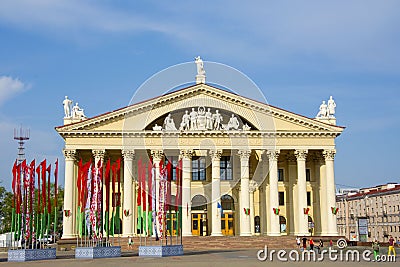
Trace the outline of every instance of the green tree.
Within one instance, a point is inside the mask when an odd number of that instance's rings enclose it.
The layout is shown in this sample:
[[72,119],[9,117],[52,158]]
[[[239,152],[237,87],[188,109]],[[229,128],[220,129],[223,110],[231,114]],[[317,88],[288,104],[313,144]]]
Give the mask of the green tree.
[[[4,187],[0,186],[0,219],[3,218],[5,219],[1,220],[0,228],[0,232],[3,233],[11,231],[12,211],[12,206],[13,196],[12,192],[8,192]],[[62,230],[63,210],[64,191],[63,187],[58,186],[57,207],[57,225],[56,230],[59,234]],[[52,208],[51,219],[51,223],[55,222],[54,221],[54,185],[55,184],[51,183],[51,202]],[[37,196],[39,190],[35,189],[35,193],[34,210],[36,213],[37,209]],[[50,231],[53,232],[53,225],[52,223]]]

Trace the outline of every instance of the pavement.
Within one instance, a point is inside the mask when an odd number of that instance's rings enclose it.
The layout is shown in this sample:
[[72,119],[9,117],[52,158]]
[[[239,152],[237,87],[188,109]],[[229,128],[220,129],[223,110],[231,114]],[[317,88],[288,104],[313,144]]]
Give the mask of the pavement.
[[[162,258],[148,258],[138,257],[137,252],[131,252],[123,251],[122,257],[114,258],[87,260],[75,260],[73,252],[69,251],[65,252],[57,252],[57,260],[22,262],[7,262],[7,253],[0,253],[0,266],[16,266],[20,267],[27,266],[32,267],[39,266],[44,267],[48,266],[67,267],[79,267],[94,266],[98,267],[115,266],[139,266],[143,267],[148,266],[191,266],[195,267],[206,266],[211,266],[216,267],[221,266],[225,267],[266,266],[288,266],[289,263],[292,267],[301,266],[321,266],[321,262],[281,262],[276,259],[271,262],[270,259],[263,261],[258,260],[257,255],[258,249],[231,249],[227,250],[199,250],[185,251],[183,256],[168,257]],[[330,261],[326,254],[323,263],[325,267],[334,266],[375,266],[385,264],[385,266],[399,266],[400,258],[398,255],[395,263],[379,263],[360,261],[362,262],[354,262]],[[361,252],[363,248],[358,248]]]

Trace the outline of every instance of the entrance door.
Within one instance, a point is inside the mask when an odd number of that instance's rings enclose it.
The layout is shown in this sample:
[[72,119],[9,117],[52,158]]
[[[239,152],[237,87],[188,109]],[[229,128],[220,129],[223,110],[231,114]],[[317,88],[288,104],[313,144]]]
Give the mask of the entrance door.
[[203,225],[202,218],[201,214],[192,214],[192,235],[195,236],[200,236],[202,231]]
[[234,217],[233,213],[224,213],[221,219],[221,230],[223,235],[228,236],[233,236],[234,234]]
[[167,213],[167,235],[170,236],[171,234],[171,227],[172,229],[172,236],[176,236],[176,214],[174,213]]

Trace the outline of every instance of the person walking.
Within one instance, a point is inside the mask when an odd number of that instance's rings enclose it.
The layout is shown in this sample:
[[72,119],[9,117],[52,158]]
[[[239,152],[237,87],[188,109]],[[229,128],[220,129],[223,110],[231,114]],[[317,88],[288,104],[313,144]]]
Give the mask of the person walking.
[[315,250],[314,249],[314,242],[312,236],[309,240],[310,248],[311,251]]
[[393,254],[396,258],[396,253],[394,245],[395,245],[395,241],[392,235],[391,235],[389,239],[389,243],[388,256],[391,255],[392,251],[393,253]]
[[376,238],[372,244],[372,247],[374,255],[374,258],[376,261],[380,253],[379,250],[380,252],[380,245],[378,241],[377,240]]
[[302,245],[303,245],[302,249],[305,250],[307,249],[307,238],[304,236],[302,239]]
[[132,242],[132,237],[130,236],[128,236],[128,248],[131,249],[132,249],[133,241]]
[[296,237],[296,242],[297,248],[301,249],[300,248],[301,240],[299,236]]

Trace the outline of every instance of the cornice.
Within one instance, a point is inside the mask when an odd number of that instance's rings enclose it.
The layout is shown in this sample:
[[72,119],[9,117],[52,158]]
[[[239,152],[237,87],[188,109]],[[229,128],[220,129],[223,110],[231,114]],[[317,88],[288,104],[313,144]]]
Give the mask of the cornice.
[[161,96],[138,103],[110,112],[79,122],[63,126],[56,127],[56,129],[60,134],[69,131],[78,131],[85,128],[89,128],[93,125],[100,124],[106,121],[112,121],[118,118],[138,114],[169,104],[198,95],[203,94],[237,105],[261,112],[294,124],[309,128],[309,129],[319,131],[326,131],[335,132],[340,134],[344,128],[339,126],[331,125],[297,114],[254,100],[217,88],[204,84],[200,84],[186,88]]

